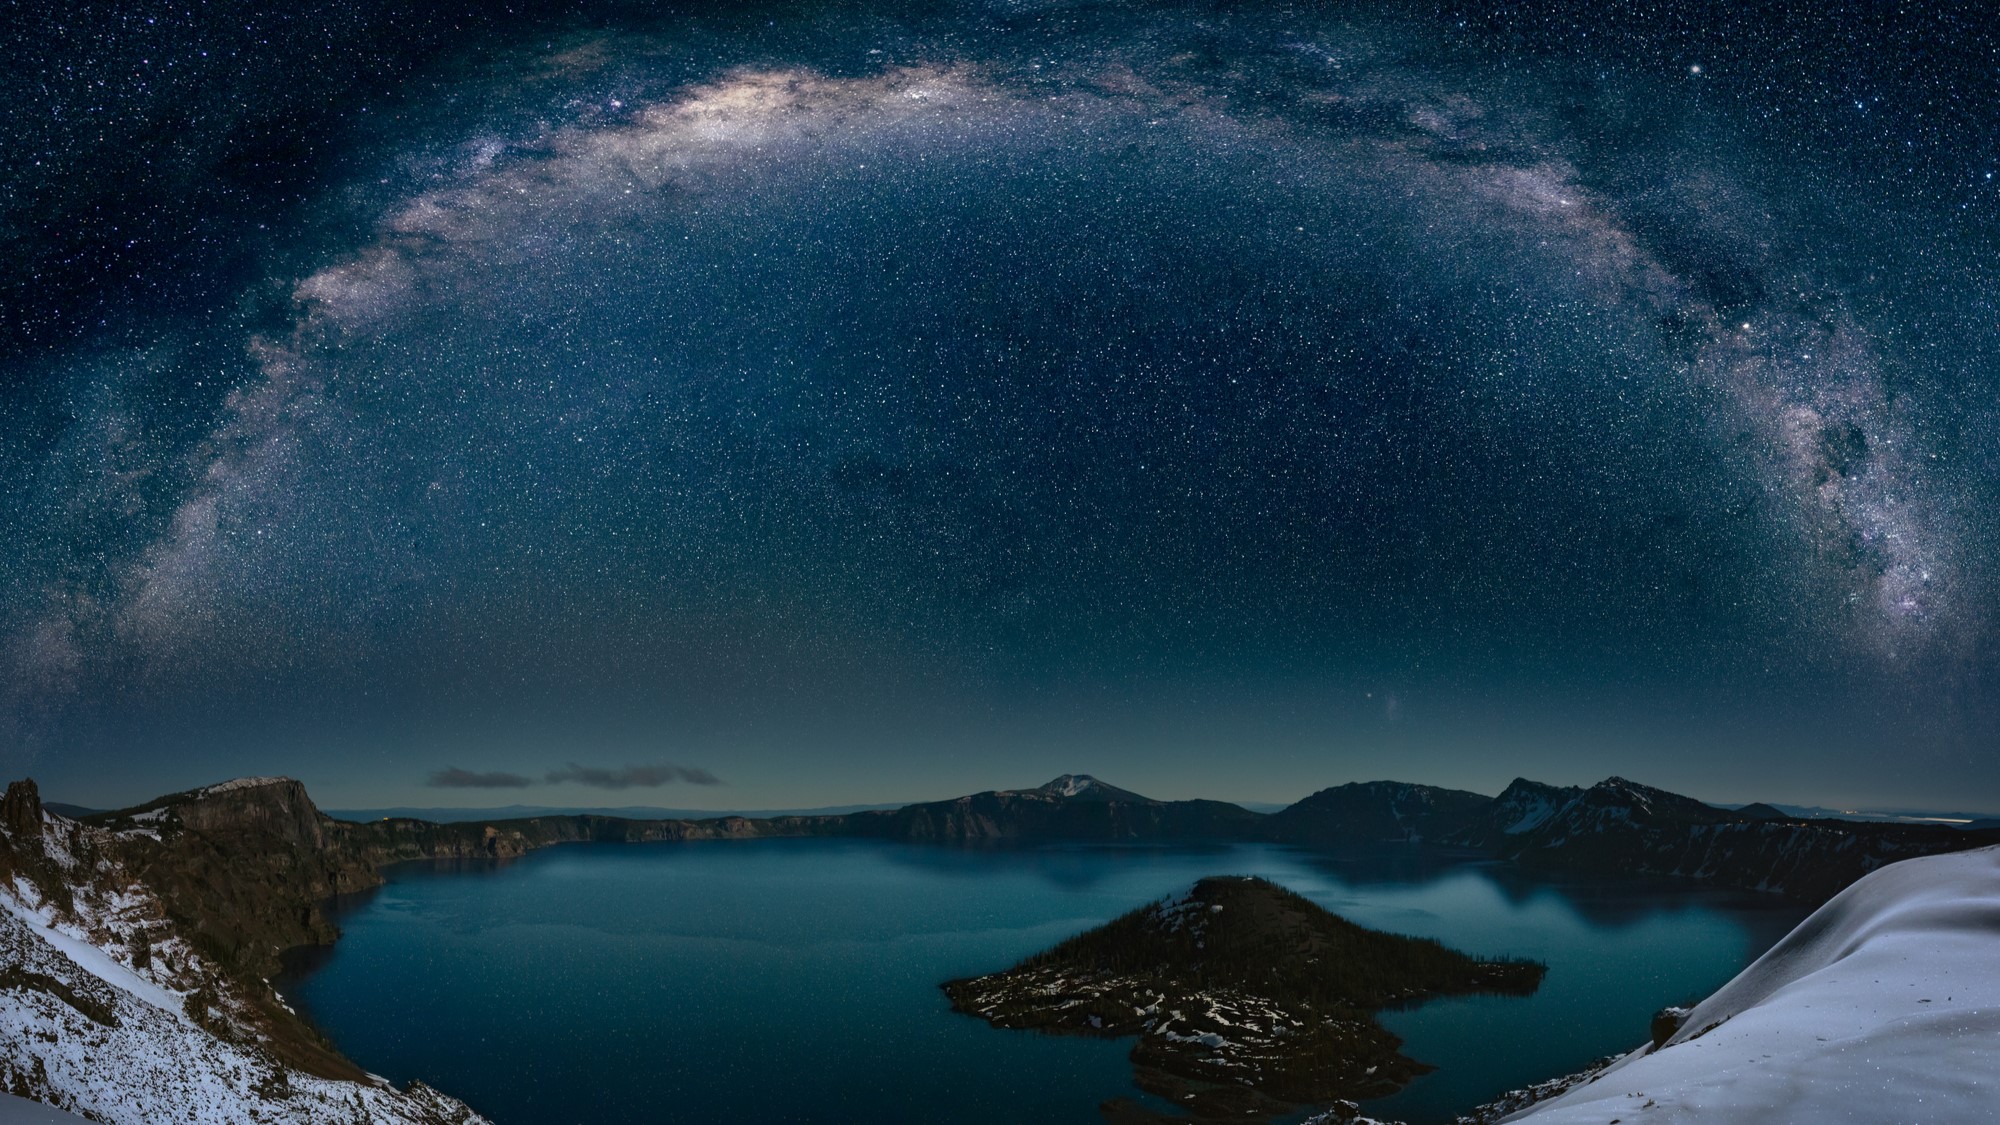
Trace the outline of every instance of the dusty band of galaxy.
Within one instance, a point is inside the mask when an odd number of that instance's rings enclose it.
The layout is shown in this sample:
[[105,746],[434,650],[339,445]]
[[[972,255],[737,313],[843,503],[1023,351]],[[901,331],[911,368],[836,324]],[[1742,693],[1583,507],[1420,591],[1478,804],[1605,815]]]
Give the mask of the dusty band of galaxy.
[[[1550,715],[1597,709],[1623,727],[1770,704],[1797,716],[1914,730],[1937,761],[1969,762],[1993,700],[1978,671],[1990,650],[1993,412],[1976,404],[1993,368],[1990,152],[1927,143],[1921,169],[1866,163],[1908,125],[1882,92],[1765,92],[1743,50],[1697,42],[1606,62],[1556,50],[1473,53],[1458,22],[1300,12],[978,10],[940,14],[773,11],[770,18],[556,27],[439,53],[392,96],[357,97],[324,145],[347,154],[303,190],[326,219],[237,252],[252,274],[216,313],[117,319],[22,361],[41,387],[14,420],[5,590],[8,729],[23,746],[122,745],[120,730],[215,713],[368,713],[417,699],[480,711],[523,697],[665,713],[715,747],[743,742],[742,713],[821,715],[862,743],[893,727],[923,746],[991,711],[1059,715],[1171,701],[1194,712],[1290,715],[1272,744],[1499,721],[1526,742],[1553,738]],[[1063,720],[1026,719],[1036,738],[1062,743]],[[1820,128],[1784,124],[1806,98]]]

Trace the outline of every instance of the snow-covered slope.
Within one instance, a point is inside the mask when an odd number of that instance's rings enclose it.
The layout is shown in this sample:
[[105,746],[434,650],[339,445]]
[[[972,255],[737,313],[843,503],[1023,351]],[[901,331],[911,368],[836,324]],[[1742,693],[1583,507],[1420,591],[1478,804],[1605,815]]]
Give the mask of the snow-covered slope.
[[1543,1125],[1690,1122],[1736,1125],[1922,1122],[1940,1125],[2000,1122],[2000,847],[1903,861],[1869,874],[1833,898],[1755,963],[1693,1010],[1681,1028],[1658,1049],[1642,1048],[1563,1096],[1507,1120]]
[[276,1057],[269,1021],[258,1019],[258,1005],[276,1000],[251,990],[269,987],[232,978],[177,933],[159,899],[117,862],[114,834],[44,812],[27,783],[15,783],[0,806],[0,863],[9,874],[0,880],[0,1090],[42,1101],[96,1121],[132,1125],[178,1122],[194,1125],[314,1125],[365,1121],[386,1125],[483,1125],[484,1120],[453,1099],[415,1083],[406,1092],[372,1076],[346,1080],[313,1075]]

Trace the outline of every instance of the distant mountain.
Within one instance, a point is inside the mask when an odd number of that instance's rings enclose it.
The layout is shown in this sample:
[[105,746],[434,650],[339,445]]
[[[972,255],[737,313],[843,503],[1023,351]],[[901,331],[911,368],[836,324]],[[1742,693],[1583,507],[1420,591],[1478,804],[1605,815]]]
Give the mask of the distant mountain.
[[1591,834],[1617,834],[1628,828],[1678,830],[1693,826],[1714,825],[1749,819],[1734,811],[1721,809],[1688,797],[1614,776],[1597,783],[1563,803],[1547,818],[1524,835],[1534,838],[1558,837],[1572,839]]
[[[987,791],[948,800],[846,812],[640,818],[567,811],[444,822],[398,817],[348,823],[313,809],[300,784],[284,779],[251,779],[165,797],[137,808],[87,816],[88,822],[127,832],[231,822],[279,833],[285,848],[303,849],[290,860],[265,837],[207,833],[184,839],[168,831],[163,838],[183,851],[199,840],[239,839],[230,855],[177,856],[191,890],[174,901],[207,903],[195,923],[243,933],[230,916],[274,919],[277,929],[256,939],[255,965],[268,972],[279,947],[331,940],[318,904],[329,894],[374,884],[379,866],[409,858],[515,857],[535,848],[567,842],[641,842],[791,836],[842,836],[929,842],[1267,840],[1315,847],[1381,842],[1434,844],[1480,851],[1531,869],[1681,876],[1817,902],[1888,861],[2000,842],[2000,831],[1906,821],[1890,823],[1800,819],[1771,804],[1728,809],[1614,776],[1586,789],[1516,779],[1497,797],[1426,785],[1380,781],[1332,786],[1268,816],[1223,801],[1159,801],[1084,774],[1065,774],[1034,788]],[[284,880],[206,875],[241,858],[254,870],[285,869]],[[269,798],[276,793],[293,812],[278,814]],[[251,791],[264,795],[238,809]]]
[[1127,790],[1110,785],[1086,774],[1064,774],[1030,792],[1057,799],[1088,801],[1119,801],[1140,804],[1158,804],[1162,803]]
[[1494,798],[1466,791],[1390,781],[1345,784],[1319,791],[1271,816],[1265,828],[1272,839],[1287,843],[1318,844],[1378,842],[1410,843],[1439,840],[1465,828],[1494,804]]
[[[697,821],[733,818],[764,820],[805,817],[824,818],[867,812],[892,811],[910,806],[888,803],[874,803],[794,809],[707,810],[637,806],[584,808],[518,805],[484,808],[418,807],[324,810],[329,816],[346,821],[365,822],[389,819],[414,819],[438,823],[584,816],[639,820],[674,820]],[[1029,790],[994,791],[995,795],[1042,797],[1073,801],[1157,805],[1162,803],[1099,780],[1087,774],[1064,774],[1041,786]]]
[[1518,777],[1489,805],[1464,824],[1440,837],[1439,842],[1449,845],[1487,850],[1500,850],[1511,839],[1535,830],[1584,793],[1581,787],[1558,787]]
[[[1800,806],[1773,802],[1770,806],[1795,819],[1833,819],[1846,821],[1892,823],[1941,823],[1963,825],[1975,822],[2000,821],[1991,812],[1979,812],[1908,808],[1878,809],[1841,809],[1816,806]],[[1737,806],[1717,806],[1728,808]]]
[[846,834],[926,841],[1065,840],[1230,840],[1260,838],[1265,817],[1229,803],[1203,800],[1157,801],[1083,775],[1065,775],[1033,789],[989,791],[944,801],[920,803],[890,811],[857,813],[843,818]]
[[1738,807],[1734,811],[1740,816],[1756,820],[1768,820],[1799,819],[1770,804],[1759,802]]
[[1760,818],[1757,810],[1724,810],[1680,795],[1613,777],[1567,798],[1531,828],[1504,835],[1495,848],[1499,855],[1529,869],[1689,877],[1729,887],[1772,892],[1805,901],[1822,901],[1869,872],[1896,860],[2000,842],[2000,833],[1968,833],[1944,825]]
[[[894,809],[902,806],[890,803],[833,806],[803,809],[754,809],[720,810],[686,809],[643,806],[602,807],[574,807],[515,805],[492,807],[392,807],[368,809],[324,809],[326,815],[342,821],[365,822],[389,819],[413,819],[439,823],[525,819],[541,817],[591,816],[638,820],[704,820],[734,817],[765,819],[805,816],[836,816],[863,811]],[[98,810],[81,810],[64,815],[88,815]],[[51,810],[62,811],[62,807],[50,804]]]

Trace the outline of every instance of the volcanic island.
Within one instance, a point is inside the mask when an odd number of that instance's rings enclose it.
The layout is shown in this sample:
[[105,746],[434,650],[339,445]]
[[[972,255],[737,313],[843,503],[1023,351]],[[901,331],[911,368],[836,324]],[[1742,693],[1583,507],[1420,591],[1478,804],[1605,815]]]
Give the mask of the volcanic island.
[[1520,959],[1481,960],[1455,951],[1433,940],[1389,934],[1354,924],[1267,880],[1249,876],[1200,879],[1188,893],[1149,904],[1028,958],[1007,971],[947,982],[942,986],[955,1009],[1001,1027],[1100,1037],[1138,1036],[1131,1055],[1138,1087],[1178,1106],[1184,1116],[1171,1116],[1124,1098],[1104,1102],[1103,1111],[1112,1122],[1206,1121],[1287,1114],[1308,1106],[1328,1110],[1326,1121],[1352,1117],[1360,1100],[1386,1096],[1432,1068],[1400,1053],[1402,1041],[1378,1023],[1373,1013],[1439,996],[1484,993],[1527,995],[1538,989],[1547,967]]

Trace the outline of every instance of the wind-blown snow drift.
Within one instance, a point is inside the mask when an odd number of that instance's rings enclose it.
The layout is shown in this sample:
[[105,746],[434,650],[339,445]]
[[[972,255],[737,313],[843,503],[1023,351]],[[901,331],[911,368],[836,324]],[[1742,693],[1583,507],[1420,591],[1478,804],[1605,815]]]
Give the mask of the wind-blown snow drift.
[[1828,902],[1772,949],[1692,1011],[1682,1028],[1659,1049],[1635,1051],[1583,1086],[1507,1120],[1543,1125],[1679,1122],[1757,1125],[1858,1122],[1990,1123],[2000,1119],[2000,847],[1903,861],[1868,875]]

